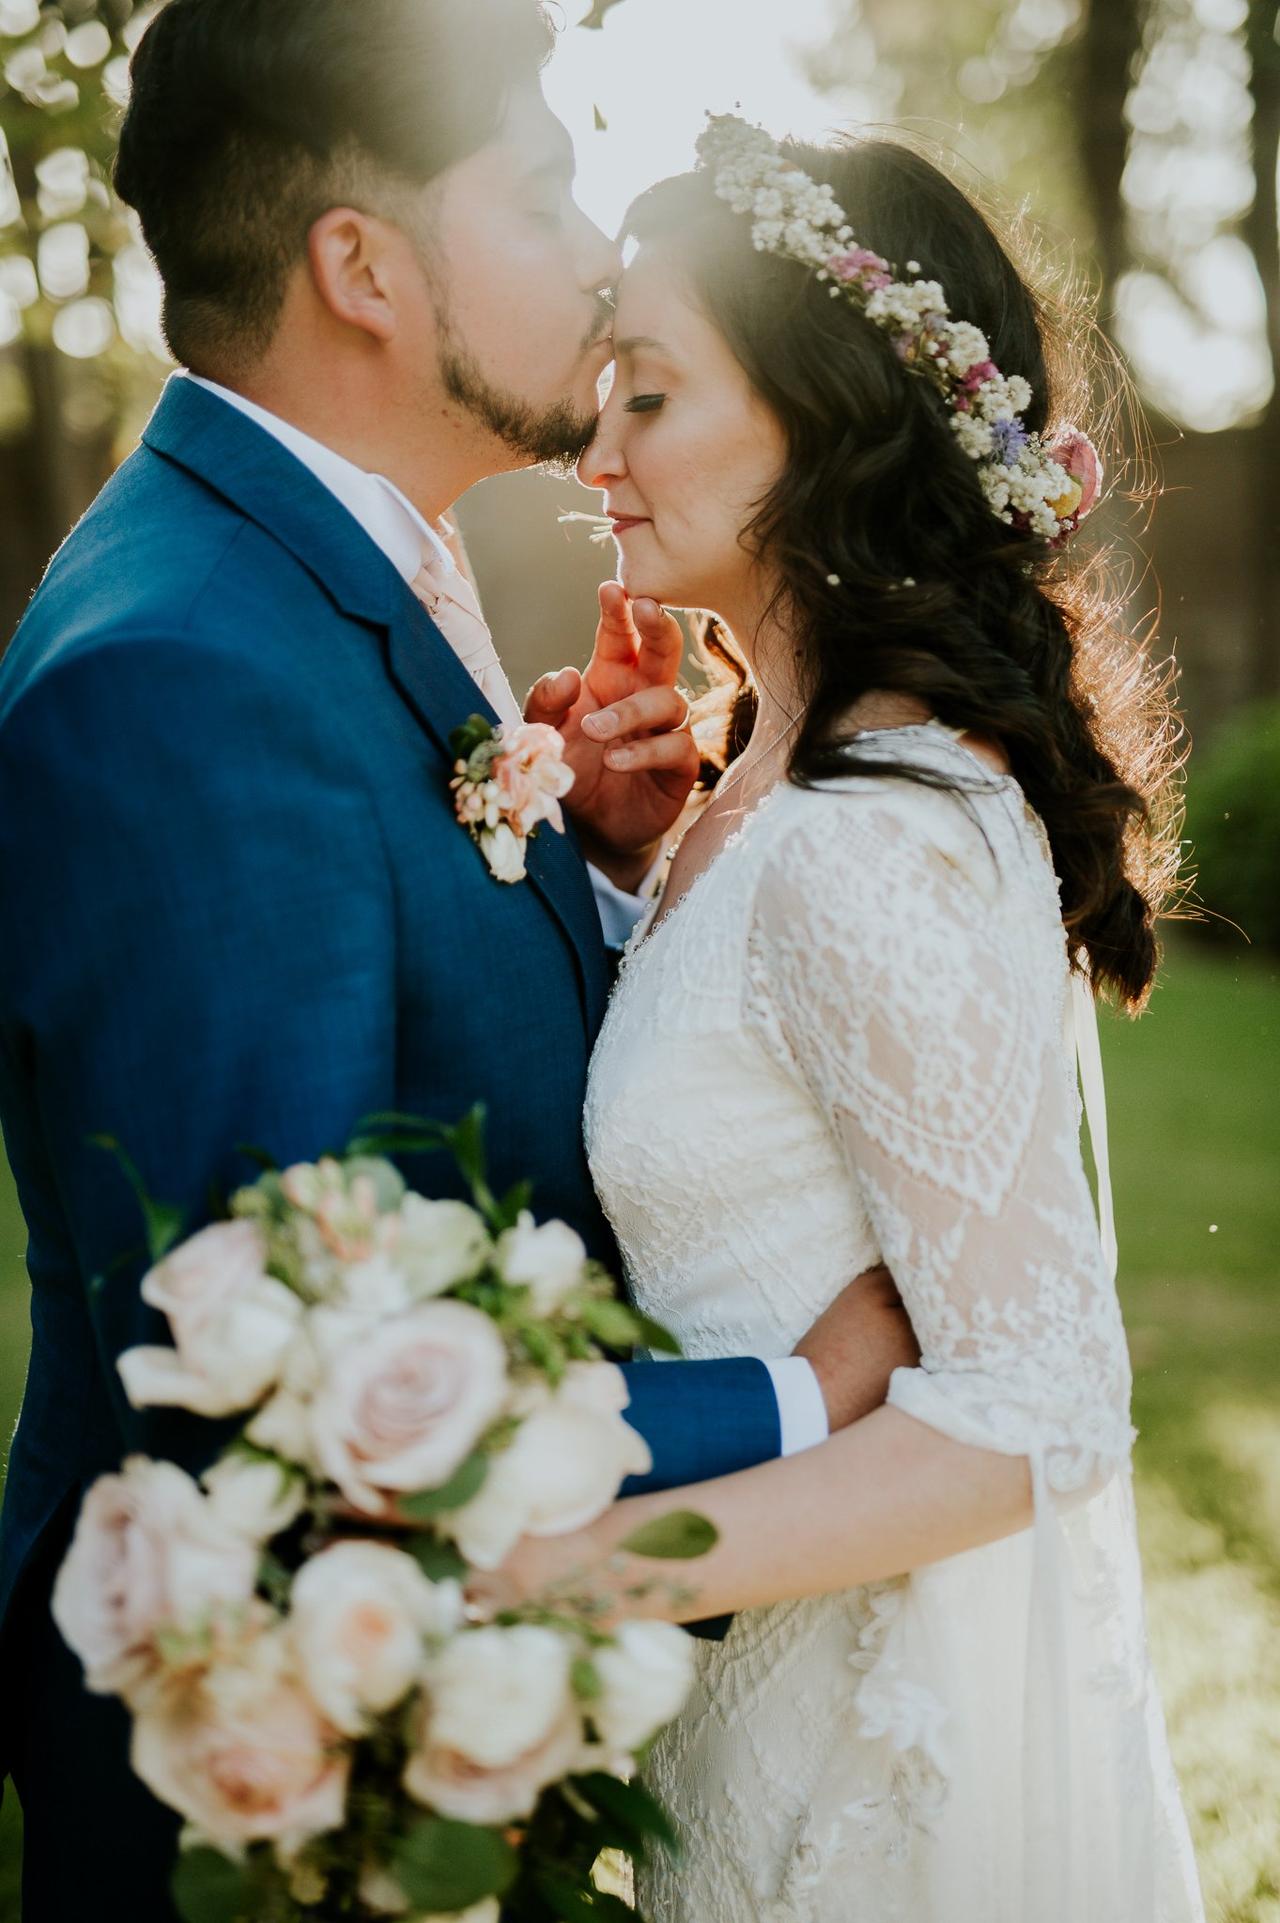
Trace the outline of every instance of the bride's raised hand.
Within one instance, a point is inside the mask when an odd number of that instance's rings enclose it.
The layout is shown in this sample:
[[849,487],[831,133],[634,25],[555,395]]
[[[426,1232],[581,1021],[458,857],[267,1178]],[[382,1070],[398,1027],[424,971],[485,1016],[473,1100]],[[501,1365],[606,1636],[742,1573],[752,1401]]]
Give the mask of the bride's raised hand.
[[586,855],[623,887],[638,886],[665,836],[679,818],[698,774],[700,759],[688,727],[688,703],[677,687],[685,642],[679,623],[652,599],[631,601],[619,583],[609,581],[600,588],[601,615],[593,654],[584,675],[570,668],[544,677],[530,690],[525,719],[555,726],[565,741],[565,758],[576,779],[564,805],[576,824]]

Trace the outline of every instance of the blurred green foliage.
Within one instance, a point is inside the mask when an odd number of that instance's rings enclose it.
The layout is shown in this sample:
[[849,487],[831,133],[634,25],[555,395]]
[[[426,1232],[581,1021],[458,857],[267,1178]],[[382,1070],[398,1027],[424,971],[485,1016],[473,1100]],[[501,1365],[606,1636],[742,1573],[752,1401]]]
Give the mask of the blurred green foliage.
[[1280,954],[1280,702],[1252,704],[1223,723],[1207,748],[1194,758],[1189,781],[1186,833],[1192,848],[1192,864],[1199,872],[1198,896],[1209,918],[1200,926],[1206,935],[1231,938],[1236,924],[1250,941],[1273,954]]

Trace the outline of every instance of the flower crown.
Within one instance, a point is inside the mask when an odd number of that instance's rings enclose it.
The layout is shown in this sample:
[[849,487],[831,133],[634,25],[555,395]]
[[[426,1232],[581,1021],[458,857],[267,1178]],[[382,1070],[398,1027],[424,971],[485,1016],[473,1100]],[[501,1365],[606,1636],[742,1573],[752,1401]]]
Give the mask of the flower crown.
[[[986,501],[1001,521],[1062,544],[1096,503],[1103,478],[1100,457],[1086,434],[1072,427],[1047,443],[1022,421],[1033,395],[1022,376],[1003,376],[993,362],[986,337],[977,326],[951,319],[942,286],[928,279],[898,280],[886,259],[855,243],[853,232],[829,185],[819,183],[785,157],[771,136],[734,115],[712,116],[696,147],[701,165],[713,172],[715,193],[738,213],[751,215],[754,247],[812,268],[834,297],[847,299],[888,336],[904,368],[929,378],[950,411],[950,424],[963,451],[974,461]],[[908,261],[907,273],[919,276],[919,262]]]

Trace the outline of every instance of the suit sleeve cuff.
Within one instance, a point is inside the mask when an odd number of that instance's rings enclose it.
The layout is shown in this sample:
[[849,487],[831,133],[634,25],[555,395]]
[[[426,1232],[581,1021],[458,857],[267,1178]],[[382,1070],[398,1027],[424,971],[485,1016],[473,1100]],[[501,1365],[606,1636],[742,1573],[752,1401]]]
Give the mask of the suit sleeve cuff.
[[778,1404],[782,1457],[790,1456],[828,1440],[829,1426],[825,1402],[815,1373],[810,1363],[798,1356],[766,1362]]

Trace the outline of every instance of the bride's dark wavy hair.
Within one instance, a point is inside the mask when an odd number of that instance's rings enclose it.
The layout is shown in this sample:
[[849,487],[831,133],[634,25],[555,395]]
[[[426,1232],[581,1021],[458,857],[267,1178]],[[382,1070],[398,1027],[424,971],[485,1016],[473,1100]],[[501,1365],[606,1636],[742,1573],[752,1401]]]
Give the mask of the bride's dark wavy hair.
[[[636,241],[661,245],[786,432],[788,463],[742,535],[745,546],[780,572],[780,597],[799,640],[806,712],[791,756],[790,779],[807,786],[835,774],[885,772],[887,736],[864,748],[841,738],[841,723],[859,697],[880,689],[915,698],[946,724],[998,740],[1050,839],[1072,957],[1084,950],[1096,987],[1109,986],[1131,1010],[1142,1006],[1159,959],[1153,926],[1173,886],[1179,862],[1178,735],[1168,683],[1121,624],[1126,595],[1115,587],[1107,553],[1060,550],[1001,522],[985,503],[974,464],[960,449],[939,396],[928,380],[906,373],[885,335],[798,264],[753,250],[749,221],[719,200],[702,170],[659,183],[633,205],[626,226]],[[938,166],[898,138],[862,137],[828,148],[789,145],[785,151],[813,177],[830,184],[861,245],[942,283],[952,315],[981,327],[1001,372],[1026,378],[1034,395],[1025,423],[1038,431],[1065,419],[1114,429],[1132,393],[1081,303],[1053,302],[1034,291],[984,213]],[[749,728],[751,692],[731,642],[711,629],[708,645],[743,687],[729,730],[730,754]],[[895,761],[895,773],[938,781]]]

